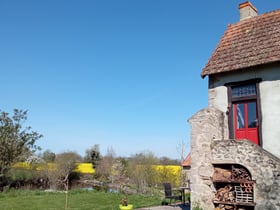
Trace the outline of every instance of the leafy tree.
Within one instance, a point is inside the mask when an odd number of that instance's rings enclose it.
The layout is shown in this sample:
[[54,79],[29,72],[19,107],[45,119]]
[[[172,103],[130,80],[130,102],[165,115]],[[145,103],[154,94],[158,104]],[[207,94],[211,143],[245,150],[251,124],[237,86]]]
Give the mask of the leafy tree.
[[84,160],[85,162],[89,162],[92,163],[93,168],[96,168],[97,164],[98,165],[101,158],[100,149],[99,151],[99,146],[100,145],[96,144],[94,146],[86,150],[86,154]]
[[42,155],[42,159],[46,161],[47,162],[54,162],[55,161],[55,157],[56,157],[55,153],[50,151],[51,150],[47,150],[45,151],[44,151]]
[[27,111],[19,110],[20,109],[15,109],[12,117],[11,118],[7,112],[1,112],[0,115],[0,175],[5,175],[9,170],[14,163],[23,159],[33,153],[40,148],[34,143],[43,136],[35,131],[32,131],[30,125],[24,128],[23,125],[27,118]]

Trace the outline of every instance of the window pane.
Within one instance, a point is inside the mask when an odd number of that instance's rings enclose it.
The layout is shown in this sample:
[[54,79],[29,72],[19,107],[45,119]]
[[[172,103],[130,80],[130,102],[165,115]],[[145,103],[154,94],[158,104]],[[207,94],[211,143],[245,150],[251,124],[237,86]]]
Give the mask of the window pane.
[[236,104],[236,113],[237,117],[236,115],[237,121],[237,128],[245,128],[244,108],[244,104]]
[[232,87],[232,97],[238,97],[251,96],[256,95],[256,85],[254,84],[247,84],[249,85],[245,85]]
[[251,128],[255,128],[257,125],[257,121],[256,108],[256,104],[255,102],[252,102],[248,103],[248,127]]

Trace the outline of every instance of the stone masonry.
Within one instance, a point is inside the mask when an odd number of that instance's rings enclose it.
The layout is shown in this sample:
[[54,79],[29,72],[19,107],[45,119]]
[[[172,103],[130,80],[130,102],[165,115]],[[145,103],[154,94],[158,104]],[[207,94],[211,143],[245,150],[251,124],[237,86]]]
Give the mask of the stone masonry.
[[197,113],[188,120],[191,126],[191,174],[190,178],[191,184],[191,203],[192,207],[199,206],[205,210],[214,210],[215,208],[213,201],[217,189],[212,181],[215,164],[238,164],[243,166],[249,170],[254,184],[254,196],[255,210],[276,210],[280,209],[280,161],[277,157],[266,151],[261,147],[246,140],[234,140],[224,139],[225,133],[225,120],[227,117],[224,113],[214,108],[210,107],[202,110]]

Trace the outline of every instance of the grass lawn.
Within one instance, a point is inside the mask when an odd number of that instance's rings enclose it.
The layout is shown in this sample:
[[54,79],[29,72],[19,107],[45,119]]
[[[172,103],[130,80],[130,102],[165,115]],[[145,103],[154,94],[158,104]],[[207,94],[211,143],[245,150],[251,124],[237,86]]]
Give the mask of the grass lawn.
[[[62,192],[51,192],[19,190],[12,190],[14,191],[0,193],[0,202],[1,210],[67,210],[118,210],[119,203],[123,195],[118,193],[110,193],[91,191],[81,190],[77,190],[69,191],[68,196],[69,200],[68,208],[66,208],[66,193]],[[148,195],[147,196],[141,195],[128,195],[129,203],[134,205],[134,209],[142,207],[152,206],[161,204],[161,197]]]

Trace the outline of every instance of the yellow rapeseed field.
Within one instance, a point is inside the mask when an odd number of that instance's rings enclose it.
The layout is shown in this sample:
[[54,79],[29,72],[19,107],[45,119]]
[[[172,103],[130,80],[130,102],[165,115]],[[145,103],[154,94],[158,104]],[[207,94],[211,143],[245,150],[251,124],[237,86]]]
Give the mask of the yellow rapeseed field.
[[93,168],[91,163],[79,163],[78,162],[77,167],[75,171],[81,173],[94,173],[95,171]]
[[[54,163],[50,163],[37,165],[36,166],[31,165],[26,162],[19,162],[13,165],[14,168],[33,169],[35,168],[37,170],[44,170],[46,169],[51,170],[55,170],[55,165]],[[91,163],[77,163],[77,168],[76,166],[75,172],[83,173],[88,174],[94,173],[96,171],[93,168]]]
[[[181,167],[176,165],[154,165],[153,167],[157,173],[158,177],[158,182],[162,182],[163,180],[168,181],[170,181],[176,184],[176,185],[179,184],[181,175]],[[19,162],[13,165],[14,168],[32,169],[41,170],[55,170],[55,164],[53,163],[42,164],[36,165],[31,165],[26,162]],[[92,174],[96,172],[93,168],[91,163],[77,163],[77,168],[76,166],[75,172],[86,174]]]

